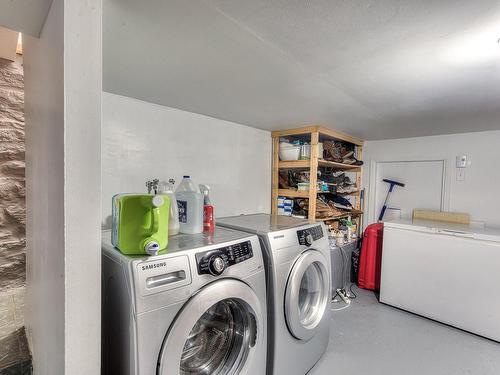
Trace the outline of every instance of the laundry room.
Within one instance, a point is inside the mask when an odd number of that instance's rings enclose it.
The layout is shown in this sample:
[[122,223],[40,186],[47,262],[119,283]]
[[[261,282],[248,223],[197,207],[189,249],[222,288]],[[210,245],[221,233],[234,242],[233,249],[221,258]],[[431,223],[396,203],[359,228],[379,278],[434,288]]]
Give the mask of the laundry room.
[[35,7],[22,0],[0,6],[0,267],[2,271],[0,299],[0,374],[143,375],[284,375],[377,374],[496,375],[500,373],[500,198],[500,105],[500,4],[497,0],[420,2],[412,1],[162,0],[40,0]]

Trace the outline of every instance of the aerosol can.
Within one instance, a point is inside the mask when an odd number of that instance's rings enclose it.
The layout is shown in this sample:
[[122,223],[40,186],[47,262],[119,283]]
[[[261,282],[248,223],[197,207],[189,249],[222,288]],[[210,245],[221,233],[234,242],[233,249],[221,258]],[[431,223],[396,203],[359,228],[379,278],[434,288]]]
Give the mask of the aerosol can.
[[209,195],[210,189],[209,185],[199,184],[199,188],[204,197],[203,218],[203,231],[208,233],[212,233],[215,229],[214,208],[210,201]]

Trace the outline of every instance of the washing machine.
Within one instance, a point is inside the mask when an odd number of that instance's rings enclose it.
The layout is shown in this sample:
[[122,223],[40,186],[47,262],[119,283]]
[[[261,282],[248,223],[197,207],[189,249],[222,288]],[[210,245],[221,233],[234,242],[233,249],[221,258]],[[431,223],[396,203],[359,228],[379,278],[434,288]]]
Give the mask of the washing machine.
[[329,306],[330,298],[331,269],[328,238],[326,228],[323,223],[316,223],[291,217],[261,214],[222,218],[217,220],[217,225],[249,232],[259,235],[265,258],[268,293],[268,360],[267,375],[305,375],[323,355],[329,343],[330,310]]
[[214,234],[180,235],[170,237],[167,254],[154,256],[125,256],[111,245],[110,232],[104,231],[102,238],[103,297],[102,306],[102,374],[141,375],[264,375],[266,367],[267,331],[266,286],[264,264],[260,244],[257,236],[229,229],[217,228]]

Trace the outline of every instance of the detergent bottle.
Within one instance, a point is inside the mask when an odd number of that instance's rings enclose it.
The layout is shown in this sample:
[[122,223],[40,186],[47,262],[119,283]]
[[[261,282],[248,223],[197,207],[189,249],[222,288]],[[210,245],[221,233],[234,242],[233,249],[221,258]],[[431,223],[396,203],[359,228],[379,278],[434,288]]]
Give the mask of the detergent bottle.
[[174,186],[175,182],[172,178],[168,182],[164,181],[160,182],[159,187],[159,194],[168,196],[170,203],[170,212],[168,226],[168,235],[171,236],[175,235],[179,233],[179,214],[176,197],[174,191]]
[[184,176],[182,181],[176,190],[175,194],[177,201],[179,217],[180,232],[187,234],[203,233],[203,205],[204,199],[198,188],[190,178],[190,176]]
[[112,244],[124,254],[131,255],[139,255],[143,254],[154,255],[167,248],[168,242],[168,225],[170,206],[170,201],[167,195],[145,194],[118,194],[113,197],[112,204]]
[[208,185],[200,184],[199,186],[200,190],[204,197],[204,204],[203,208],[204,212],[203,217],[203,231],[209,233],[213,233],[215,229],[214,207],[211,203],[209,196],[210,188]]

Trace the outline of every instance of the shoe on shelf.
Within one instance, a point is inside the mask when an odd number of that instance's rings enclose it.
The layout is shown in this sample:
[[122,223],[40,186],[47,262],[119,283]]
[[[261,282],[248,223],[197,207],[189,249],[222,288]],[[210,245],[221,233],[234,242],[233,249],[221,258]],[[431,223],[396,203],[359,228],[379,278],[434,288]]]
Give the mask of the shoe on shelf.
[[354,151],[346,151],[345,154],[342,155],[342,159],[348,159],[354,155]]
[[352,180],[348,177],[350,176],[344,176],[344,179],[343,184],[346,185],[355,185],[355,182],[351,181]]
[[333,204],[335,208],[337,208],[347,210],[352,210],[352,205],[349,200],[343,197],[336,195],[334,195],[332,201],[333,199]]
[[343,159],[342,158],[342,163],[350,165],[361,166],[363,165],[363,161],[361,161],[357,159],[353,156],[351,156],[351,157]]
[[353,193],[358,191],[357,187],[354,185],[341,185],[343,186],[338,186],[336,192],[340,194],[346,194]]

